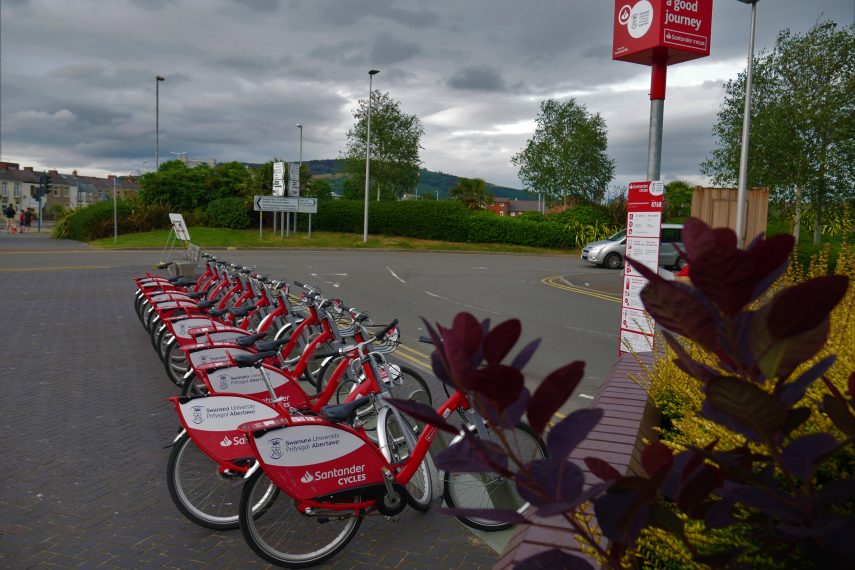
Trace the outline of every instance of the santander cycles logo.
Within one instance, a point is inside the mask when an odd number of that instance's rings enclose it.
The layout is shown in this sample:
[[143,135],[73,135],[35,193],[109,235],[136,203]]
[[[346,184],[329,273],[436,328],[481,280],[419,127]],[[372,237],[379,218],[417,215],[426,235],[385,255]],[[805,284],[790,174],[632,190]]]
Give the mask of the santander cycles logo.
[[312,475],[312,474],[307,471],[306,471],[304,475],[301,477],[300,481],[305,484],[311,483],[315,479]]
[[622,26],[626,26],[629,34],[632,38],[637,39],[643,37],[649,30],[653,22],[654,11],[652,5],[649,0],[639,0],[635,5],[631,6],[628,4],[624,5],[618,12],[618,23]]

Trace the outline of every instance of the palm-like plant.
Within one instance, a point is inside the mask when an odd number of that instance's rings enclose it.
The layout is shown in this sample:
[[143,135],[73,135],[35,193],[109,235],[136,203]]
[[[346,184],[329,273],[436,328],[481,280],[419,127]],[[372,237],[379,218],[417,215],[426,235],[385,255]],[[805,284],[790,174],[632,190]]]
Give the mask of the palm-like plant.
[[475,210],[481,210],[486,209],[488,205],[492,203],[493,196],[487,191],[487,184],[483,179],[475,178],[471,179],[467,178],[459,178],[456,185],[449,190],[449,197],[462,202],[469,208]]

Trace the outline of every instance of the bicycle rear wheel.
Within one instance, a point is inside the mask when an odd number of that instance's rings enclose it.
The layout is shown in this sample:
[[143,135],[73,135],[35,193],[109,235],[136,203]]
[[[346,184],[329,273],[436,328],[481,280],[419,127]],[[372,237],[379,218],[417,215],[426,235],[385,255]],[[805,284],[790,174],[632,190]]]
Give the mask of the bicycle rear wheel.
[[[246,481],[241,498],[240,515],[240,527],[245,540],[258,555],[270,563],[289,568],[302,568],[315,565],[327,560],[343,549],[356,533],[362,521],[362,515],[349,511],[328,511],[322,516],[303,514],[297,510],[294,500],[282,492],[261,511],[254,511],[252,507],[261,501],[271,482],[262,471],[258,470]],[[360,498],[354,497],[353,502],[359,502]]]
[[[180,512],[194,523],[204,527],[219,530],[238,528],[240,500],[244,481],[242,472],[223,473],[219,465],[202,452],[185,433],[173,447],[169,460],[167,471],[167,483],[170,496]],[[258,492],[259,499],[253,506],[253,512],[257,513],[262,510],[274,499],[279,490],[271,483],[264,493]]]
[[[494,473],[466,473],[446,472],[444,478],[444,499],[449,508],[478,509],[487,509],[492,508],[511,509],[521,513],[527,509],[528,504],[517,492],[513,482]],[[545,444],[527,424],[521,423],[512,431],[507,432],[509,441],[516,455],[526,462],[545,458],[547,453]],[[514,527],[513,523],[492,521],[488,519],[464,516],[455,517],[469,527],[484,531],[498,531]],[[488,425],[488,433],[491,440],[499,442]],[[470,426],[470,430],[476,429]]]

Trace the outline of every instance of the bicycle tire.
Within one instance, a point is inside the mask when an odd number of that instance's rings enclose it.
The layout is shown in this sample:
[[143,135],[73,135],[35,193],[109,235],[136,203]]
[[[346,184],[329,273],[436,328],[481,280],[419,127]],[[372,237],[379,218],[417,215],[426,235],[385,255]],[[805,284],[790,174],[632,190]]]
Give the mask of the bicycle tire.
[[[416,471],[405,486],[407,493],[407,502],[414,509],[420,512],[426,512],[430,509],[433,499],[432,461],[427,453]],[[398,463],[404,461],[411,455],[412,451],[403,436],[402,428],[394,414],[388,412],[385,416],[385,436],[388,443],[390,458],[390,463]],[[417,436],[415,430],[408,420],[404,419],[409,429],[413,431],[414,440]]]
[[[494,508],[512,508],[521,514],[528,508],[528,503],[518,495],[512,482],[494,473],[462,473],[446,472],[444,476],[444,501],[451,508],[475,509]],[[526,462],[547,457],[545,442],[526,424],[520,423],[515,428],[510,440],[516,443],[518,456]],[[455,516],[459,521],[472,528],[489,532],[504,530],[514,527],[514,523],[492,521],[488,519],[464,516]],[[512,503],[496,505],[494,498]],[[469,430],[476,429],[470,425]]]
[[[240,502],[243,486],[243,474],[224,475],[220,472],[219,465],[202,452],[185,433],[174,445],[170,454],[167,470],[167,485],[171,499],[180,512],[191,521],[203,527],[218,530],[235,529],[239,527],[239,514]],[[262,498],[253,508],[256,517],[275,499],[269,493],[278,493],[278,489],[271,484],[268,496]]]
[[200,378],[194,372],[190,378],[184,380],[183,384],[181,387],[181,397],[191,397],[206,396],[210,394],[208,388]]
[[184,376],[190,368],[190,363],[188,357],[181,351],[179,343],[175,342],[168,349],[163,361],[169,380],[181,388],[184,384]]
[[[341,511],[342,515],[327,517],[309,516],[299,512],[291,498],[281,492],[260,511],[253,511],[252,506],[259,503],[259,498],[270,483],[263,471],[258,469],[245,483],[241,497],[240,514],[240,527],[244,539],[259,556],[268,562],[288,568],[302,568],[319,564],[334,556],[344,548],[357,532],[362,520],[362,512],[357,515],[349,511]],[[354,502],[360,502],[360,497],[353,497]]]

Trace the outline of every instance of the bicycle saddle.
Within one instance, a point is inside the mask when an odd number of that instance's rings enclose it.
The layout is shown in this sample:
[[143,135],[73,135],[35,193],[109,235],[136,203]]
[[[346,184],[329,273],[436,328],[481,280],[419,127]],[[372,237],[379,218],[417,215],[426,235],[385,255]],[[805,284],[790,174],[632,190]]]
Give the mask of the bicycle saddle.
[[241,336],[236,338],[234,342],[240,346],[247,347],[251,346],[257,341],[264,338],[266,335],[266,333],[256,333],[258,334],[247,335]]
[[267,352],[262,352],[255,354],[242,354],[232,357],[237,367],[260,366],[261,361],[265,359],[276,355],[278,353],[274,351],[269,351]]
[[320,411],[320,415],[326,419],[336,422],[341,422],[350,421],[353,417],[358,409],[370,402],[371,397],[363,396],[351,402],[337,405],[328,405],[323,407]]
[[255,343],[255,348],[261,351],[271,351],[283,346],[289,342],[290,336],[286,338],[267,341],[259,341]]

